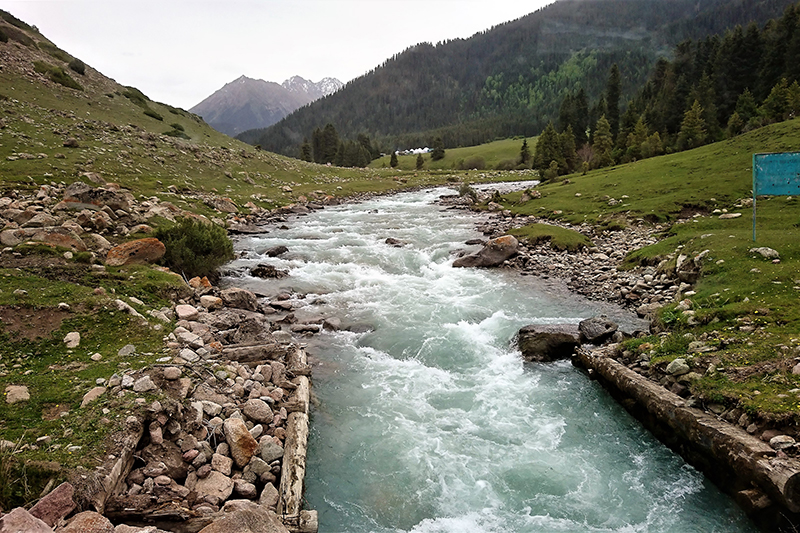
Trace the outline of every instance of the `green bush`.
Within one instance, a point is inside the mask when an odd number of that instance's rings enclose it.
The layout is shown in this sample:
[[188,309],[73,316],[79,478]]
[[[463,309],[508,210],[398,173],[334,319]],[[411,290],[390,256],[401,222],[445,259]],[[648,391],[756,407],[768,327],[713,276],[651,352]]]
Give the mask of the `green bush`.
[[34,70],[42,74],[47,74],[50,80],[63,86],[81,91],[83,91],[83,87],[79,84],[64,71],[64,69],[49,64],[41,61],[34,61]]
[[85,64],[79,58],[74,58],[68,65],[70,69],[77,73],[81,75],[85,75]]
[[159,228],[154,235],[166,246],[166,252],[160,263],[174,271],[190,278],[197,276],[208,276],[213,279],[218,278],[217,268],[233,258],[233,246],[225,229],[210,223],[205,223],[189,218],[184,218],[178,224]]
[[174,129],[164,132],[164,135],[189,140],[192,138],[184,132],[182,128],[180,130],[178,129]]
[[179,123],[173,123],[169,125],[175,130],[183,132],[186,129]]
[[163,116],[153,110],[148,108],[148,109],[143,110],[145,115],[160,121],[163,121]]
[[126,87],[122,94],[125,97],[132,101],[136,105],[143,108],[148,108],[148,100],[147,96],[137,89],[133,87]]
[[464,170],[486,170],[486,163],[485,159],[481,156],[471,156],[459,162],[459,169]]
[[63,62],[68,63],[74,59],[71,55],[49,42],[41,41],[37,43],[39,49],[47,53],[51,56]]

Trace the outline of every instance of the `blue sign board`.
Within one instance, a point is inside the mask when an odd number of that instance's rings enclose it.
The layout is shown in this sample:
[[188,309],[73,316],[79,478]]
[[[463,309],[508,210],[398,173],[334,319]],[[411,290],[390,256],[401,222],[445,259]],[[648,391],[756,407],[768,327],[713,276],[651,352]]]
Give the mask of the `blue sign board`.
[[756,241],[756,198],[760,195],[793,196],[800,195],[800,152],[753,154],[753,241]]

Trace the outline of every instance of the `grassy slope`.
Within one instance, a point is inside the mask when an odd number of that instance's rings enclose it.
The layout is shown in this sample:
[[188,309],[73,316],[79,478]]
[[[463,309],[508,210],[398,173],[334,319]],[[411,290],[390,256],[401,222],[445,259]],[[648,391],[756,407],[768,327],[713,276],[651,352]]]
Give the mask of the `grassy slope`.
[[[751,159],[754,152],[800,151],[800,120],[791,120],[752,132],[735,139],[689,151],[580,175],[568,176],[568,182],[541,185],[542,198],[517,205],[519,194],[508,195],[507,207],[518,213],[537,215],[574,222],[602,223],[623,218],[667,222],[663,241],[630,255],[629,263],[657,264],[663,260],[673,267],[679,253],[692,257],[709,249],[695,295],[690,296],[699,326],[688,326],[688,318],[669,305],[662,313],[662,320],[675,331],[655,353],[656,361],[686,356],[689,340],[684,337],[687,332],[699,338],[704,332],[713,346],[725,349],[715,353],[717,365],[733,371],[705,377],[696,387],[707,399],[740,406],[750,414],[759,411],[792,417],[800,413],[800,397],[793,390],[800,387],[800,377],[792,374],[793,358],[800,354],[800,239],[800,200],[789,197],[772,197],[758,200],[758,224],[757,243],[752,242],[752,209],[737,202],[751,197],[752,174]],[[782,260],[775,264],[748,250],[764,245],[779,251]],[[740,218],[724,220],[714,210],[743,213]],[[609,206],[610,197],[622,202]],[[648,339],[658,347],[659,339]]]
[[[425,169],[436,170],[446,170],[458,168],[460,163],[471,157],[483,157],[487,169],[493,169],[501,162],[507,160],[516,160],[519,155],[523,140],[514,138],[496,141],[478,146],[456,148],[446,150],[444,159],[437,161],[432,161],[429,154],[424,154],[425,164]],[[416,169],[416,155],[398,156],[398,169],[408,171]],[[370,164],[370,168],[389,168],[391,156],[387,155],[377,159]],[[529,149],[532,155],[535,150],[536,137],[528,138]]]

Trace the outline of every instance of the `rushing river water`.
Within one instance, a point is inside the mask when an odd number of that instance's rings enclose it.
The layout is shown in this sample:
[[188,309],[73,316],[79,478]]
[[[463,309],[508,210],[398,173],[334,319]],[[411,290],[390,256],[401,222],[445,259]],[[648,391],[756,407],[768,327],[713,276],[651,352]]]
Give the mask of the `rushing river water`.
[[[321,533],[392,532],[704,532],[755,531],[741,511],[693,468],[658,442],[593,382],[567,362],[541,365],[525,364],[510,343],[517,330],[526,324],[575,322],[602,313],[633,328],[634,318],[611,307],[578,298],[545,281],[500,270],[452,269],[453,251],[477,236],[474,216],[431,205],[442,190],[403,194],[321,211],[290,221],[290,229],[270,228],[269,233],[241,240],[236,247],[246,253],[231,266],[241,268],[263,262],[290,271],[290,277],[273,282],[243,276],[235,284],[269,295],[288,289],[298,293],[296,317],[335,316],[356,331],[326,332],[309,341],[308,352],[319,361],[312,378],[318,403],[313,409],[307,477],[307,508],[319,510]],[[265,248],[285,244],[290,253],[275,259],[259,255]],[[405,242],[401,248],[384,244],[388,236]]]

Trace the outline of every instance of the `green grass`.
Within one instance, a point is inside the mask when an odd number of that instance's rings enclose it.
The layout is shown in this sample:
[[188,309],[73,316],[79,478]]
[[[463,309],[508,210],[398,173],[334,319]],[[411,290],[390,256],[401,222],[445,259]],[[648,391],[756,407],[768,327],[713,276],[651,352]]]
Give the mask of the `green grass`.
[[[485,169],[489,170],[494,169],[503,161],[512,160],[516,163],[522,144],[522,138],[500,140],[477,146],[446,149],[444,159],[437,161],[432,161],[429,153],[424,155],[425,163],[425,169],[434,170],[458,170],[463,162],[471,158],[479,157],[485,161]],[[412,171],[416,170],[416,155],[409,155],[405,156],[398,156],[398,170]],[[386,155],[373,161],[368,167],[372,168],[390,168],[390,156]],[[529,149],[533,155],[535,149],[536,137],[528,138]]]
[[549,241],[551,247],[560,251],[566,250],[572,252],[574,252],[584,248],[594,246],[589,238],[579,232],[569,229],[553,225],[536,223],[517,228],[512,229],[509,233],[526,241],[530,244],[537,244],[541,242]]

